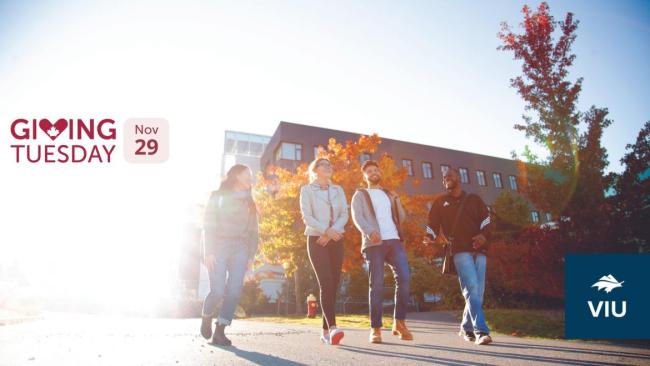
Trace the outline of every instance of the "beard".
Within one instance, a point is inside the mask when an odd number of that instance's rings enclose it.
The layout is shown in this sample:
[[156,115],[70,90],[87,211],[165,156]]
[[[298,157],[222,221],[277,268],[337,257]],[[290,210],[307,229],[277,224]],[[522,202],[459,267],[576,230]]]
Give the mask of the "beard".
[[446,190],[449,191],[453,190],[458,184],[457,182],[449,182],[449,183],[445,185]]
[[368,177],[368,182],[374,185],[376,185],[381,181],[381,177],[379,176],[371,176],[373,177]]

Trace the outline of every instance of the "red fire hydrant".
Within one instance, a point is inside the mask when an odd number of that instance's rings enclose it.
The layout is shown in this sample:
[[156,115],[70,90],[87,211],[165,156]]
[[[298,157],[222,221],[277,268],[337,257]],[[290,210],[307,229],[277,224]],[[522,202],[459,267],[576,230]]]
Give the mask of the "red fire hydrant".
[[312,294],[311,294],[307,297],[307,301],[308,315],[307,313],[308,318],[315,318],[318,305],[316,297]]

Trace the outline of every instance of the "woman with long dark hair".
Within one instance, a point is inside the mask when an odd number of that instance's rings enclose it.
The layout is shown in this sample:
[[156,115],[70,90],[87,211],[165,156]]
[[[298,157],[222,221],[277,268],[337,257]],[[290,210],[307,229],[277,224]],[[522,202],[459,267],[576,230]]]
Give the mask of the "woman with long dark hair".
[[[251,191],[252,177],[250,169],[246,165],[235,164],[228,172],[217,191],[212,192],[205,211],[204,224],[204,263],[209,273],[210,290],[203,303],[201,333],[206,339],[212,338],[212,343],[218,345],[231,345],[231,341],[224,334],[225,327],[231,324],[236,307],[239,301],[245,273],[258,248],[258,222],[256,206],[253,200]],[[213,335],[212,320],[215,315],[217,316],[216,328]],[[216,307],[222,302],[219,313],[215,314]]]
[[321,341],[328,344],[335,345],[339,344],[344,335],[343,331],[337,327],[335,313],[336,298],[338,290],[343,259],[344,249],[343,237],[344,229],[349,217],[347,200],[344,190],[338,185],[332,184],[330,180],[333,172],[332,166],[329,160],[325,158],[320,158],[313,161],[309,166],[310,183],[301,187],[300,198],[300,205],[302,218],[306,226],[305,233],[307,237],[308,255],[318,281],[320,289],[320,300],[322,312],[322,329]]

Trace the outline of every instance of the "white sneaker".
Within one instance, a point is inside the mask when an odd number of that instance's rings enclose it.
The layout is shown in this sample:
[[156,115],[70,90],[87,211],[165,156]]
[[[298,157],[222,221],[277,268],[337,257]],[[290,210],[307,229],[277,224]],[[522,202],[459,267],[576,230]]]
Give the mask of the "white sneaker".
[[476,345],[486,345],[490,343],[492,343],[492,339],[489,334],[484,334],[478,333],[475,342]]
[[330,336],[329,332],[323,332],[325,333],[321,333],[320,338],[321,342],[325,344],[329,344],[330,340]]

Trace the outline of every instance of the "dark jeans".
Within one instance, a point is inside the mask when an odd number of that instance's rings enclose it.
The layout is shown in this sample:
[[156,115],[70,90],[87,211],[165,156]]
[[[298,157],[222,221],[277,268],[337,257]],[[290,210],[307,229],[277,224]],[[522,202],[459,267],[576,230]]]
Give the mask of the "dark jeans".
[[382,328],[384,278],[384,264],[388,263],[393,272],[395,281],[395,296],[394,319],[401,320],[405,320],[408,305],[409,295],[409,283],[410,271],[404,246],[400,240],[384,240],[381,245],[368,247],[363,253],[365,259],[369,266],[369,297],[371,324],[371,328]]
[[336,326],[335,312],[336,300],[339,284],[343,260],[344,248],[342,239],[337,242],[331,240],[325,247],[317,243],[319,236],[308,236],[308,252],[309,258],[319,283],[320,291],[320,301],[323,318],[322,328],[327,330],[329,327]]

